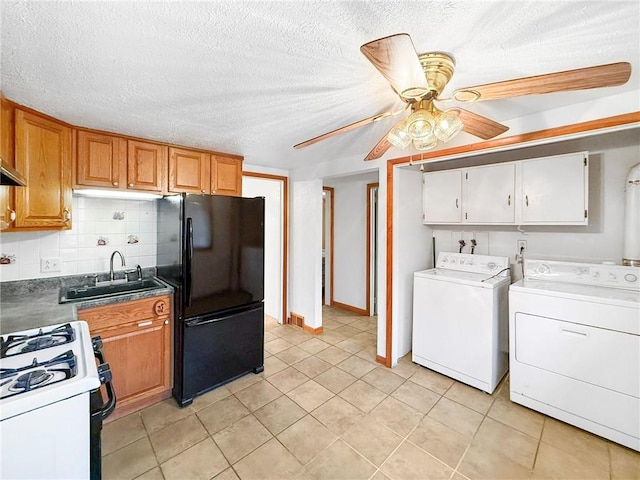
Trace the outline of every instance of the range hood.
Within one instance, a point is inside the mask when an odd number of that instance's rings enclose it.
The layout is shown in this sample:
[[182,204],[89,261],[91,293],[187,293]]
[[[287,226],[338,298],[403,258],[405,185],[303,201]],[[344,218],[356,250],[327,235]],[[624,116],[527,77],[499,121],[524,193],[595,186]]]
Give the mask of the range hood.
[[0,185],[5,186],[26,186],[26,181],[24,177],[18,172],[14,169],[5,163],[0,158]]

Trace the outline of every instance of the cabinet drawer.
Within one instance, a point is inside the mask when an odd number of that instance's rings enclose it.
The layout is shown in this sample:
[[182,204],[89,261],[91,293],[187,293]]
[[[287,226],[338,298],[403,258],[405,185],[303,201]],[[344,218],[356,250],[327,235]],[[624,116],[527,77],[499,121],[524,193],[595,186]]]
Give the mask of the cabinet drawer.
[[172,309],[171,296],[158,296],[117,304],[105,305],[78,311],[78,319],[87,321],[92,334],[95,332],[117,326],[121,326],[125,324],[137,324],[137,322],[152,321],[159,319],[169,319]]

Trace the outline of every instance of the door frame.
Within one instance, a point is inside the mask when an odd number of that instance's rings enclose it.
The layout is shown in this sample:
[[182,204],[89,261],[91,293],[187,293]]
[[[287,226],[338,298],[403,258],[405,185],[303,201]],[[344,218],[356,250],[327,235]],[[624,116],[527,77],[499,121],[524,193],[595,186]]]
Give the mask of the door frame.
[[243,170],[242,175],[244,176],[278,181],[282,182],[282,189],[283,193],[282,200],[283,227],[282,238],[282,314],[282,324],[287,323],[288,300],[288,242],[289,207],[288,194],[288,177],[276,175],[253,172]]
[[[328,260],[329,270],[328,282],[329,288],[329,305],[334,305],[334,226],[334,187],[323,186],[323,192],[327,192],[326,196],[329,201],[329,232],[328,230],[329,238],[329,256]],[[327,259],[325,256],[325,289],[326,287],[327,278],[326,273]],[[326,294],[323,298],[322,304],[325,305]],[[325,231],[323,235],[328,234]]]
[[[377,256],[376,254],[372,260],[372,237],[377,234],[377,222],[372,222],[372,202],[373,190],[379,188],[379,182],[374,182],[376,183],[367,184],[367,201],[366,214],[367,218],[366,225],[367,233],[366,256],[366,263],[367,267],[366,274],[366,315],[370,316],[376,312],[376,306],[372,307],[371,298],[372,288],[372,278],[377,281],[372,274],[372,270],[377,270],[374,264],[377,260]],[[376,227],[375,231],[371,231],[375,223]],[[379,292],[378,292],[376,297],[379,296]]]

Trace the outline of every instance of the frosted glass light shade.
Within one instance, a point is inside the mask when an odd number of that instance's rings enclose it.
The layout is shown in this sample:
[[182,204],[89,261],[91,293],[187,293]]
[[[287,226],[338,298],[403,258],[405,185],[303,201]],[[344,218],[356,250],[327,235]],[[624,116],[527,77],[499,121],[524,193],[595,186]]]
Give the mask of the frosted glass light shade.
[[399,148],[406,148],[410,144],[412,140],[406,130],[406,121],[398,122],[388,134],[387,139],[391,144]]
[[417,110],[408,117],[406,130],[414,140],[430,136],[432,134],[434,125],[434,117],[428,110]]
[[436,146],[438,140],[434,134],[429,135],[418,139],[414,139],[413,143],[415,148],[419,150],[427,150],[432,148]]
[[458,116],[453,114],[442,112],[437,116],[434,129],[435,136],[441,141],[446,142],[454,137],[463,129],[464,125]]

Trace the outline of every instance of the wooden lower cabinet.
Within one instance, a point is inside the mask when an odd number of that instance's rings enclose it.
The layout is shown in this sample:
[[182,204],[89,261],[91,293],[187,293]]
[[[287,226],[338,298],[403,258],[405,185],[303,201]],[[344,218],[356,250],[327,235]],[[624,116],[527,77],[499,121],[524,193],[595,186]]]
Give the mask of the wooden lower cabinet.
[[92,336],[101,335],[105,360],[110,364],[117,401],[115,412],[107,419],[110,421],[146,407],[171,396],[172,380],[171,344],[172,334],[172,300],[170,296],[160,296],[117,304],[107,305],[78,311],[78,319],[87,321]]

